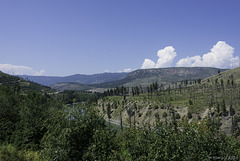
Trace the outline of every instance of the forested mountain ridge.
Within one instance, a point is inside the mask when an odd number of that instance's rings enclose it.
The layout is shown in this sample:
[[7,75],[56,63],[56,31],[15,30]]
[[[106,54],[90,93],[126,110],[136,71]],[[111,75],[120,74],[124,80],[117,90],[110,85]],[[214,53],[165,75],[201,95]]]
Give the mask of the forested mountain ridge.
[[195,76],[195,77],[192,78],[195,79],[196,76],[202,77],[208,77],[209,75],[213,75],[217,73],[219,71],[217,70],[224,71],[227,69],[221,69],[209,67],[170,67],[168,68],[163,68],[145,69],[140,69],[129,73],[127,77],[129,77],[133,79],[140,78],[145,78],[153,76],[191,76]]
[[126,77],[120,80],[98,84],[92,85],[92,86],[96,87],[100,87],[104,88],[108,87],[114,87],[124,85],[129,87],[137,85],[141,85],[146,87],[148,84],[156,82],[160,83],[167,84],[175,82],[179,82],[187,79],[190,80],[203,79],[214,75],[218,73],[218,71],[222,72],[228,70],[226,69],[221,69],[209,67],[172,67],[168,68],[164,68],[144,69],[139,69],[132,72],[126,75]]

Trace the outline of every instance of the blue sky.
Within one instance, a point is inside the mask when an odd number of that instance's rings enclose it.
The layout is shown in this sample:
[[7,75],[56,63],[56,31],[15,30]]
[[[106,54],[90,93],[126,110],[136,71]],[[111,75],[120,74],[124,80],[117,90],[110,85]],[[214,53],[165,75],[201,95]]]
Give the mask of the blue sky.
[[78,73],[83,74],[103,73],[107,71],[111,72],[130,71],[134,69],[176,66],[211,66],[223,68],[237,67],[239,63],[240,43],[240,1],[236,0],[203,0],[199,1],[187,0],[152,0],[150,1],[142,0],[50,0],[33,1],[31,0],[0,0],[0,70],[12,74],[49,75],[55,75],[64,76]]

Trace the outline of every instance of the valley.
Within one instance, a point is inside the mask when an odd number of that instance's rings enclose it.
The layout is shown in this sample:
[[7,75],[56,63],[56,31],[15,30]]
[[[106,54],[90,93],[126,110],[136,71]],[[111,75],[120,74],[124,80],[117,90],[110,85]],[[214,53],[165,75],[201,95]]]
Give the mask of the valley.
[[[240,114],[240,67],[229,70],[196,67],[194,68],[165,68],[141,70],[137,70],[117,78],[112,78],[113,74],[107,74],[110,78],[102,79],[100,84],[80,84],[78,80],[67,82],[57,82],[49,87],[40,85],[22,78],[0,73],[0,114],[1,138],[0,155],[3,155],[5,151],[14,151],[10,155],[20,158],[30,157],[36,160],[51,160],[56,157],[60,160],[67,160],[71,158],[93,160],[97,158],[101,160],[145,160],[166,157],[168,161],[173,158],[182,159],[194,158],[194,160],[208,159],[210,157],[229,155],[239,158]],[[143,150],[146,145],[151,148],[151,152]],[[71,149],[76,149],[76,154],[72,153]],[[111,78],[116,80],[108,82]],[[197,155],[202,152],[205,155]],[[156,152],[160,155],[155,156]]]

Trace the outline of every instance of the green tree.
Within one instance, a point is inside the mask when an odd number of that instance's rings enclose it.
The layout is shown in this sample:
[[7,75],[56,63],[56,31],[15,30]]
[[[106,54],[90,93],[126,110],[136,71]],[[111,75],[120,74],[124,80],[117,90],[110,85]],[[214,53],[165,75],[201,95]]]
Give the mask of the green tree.
[[134,118],[134,129],[136,129],[136,119],[135,118],[137,110],[137,105],[135,101],[134,103],[134,108],[133,106],[134,110],[134,114],[133,112]]
[[132,108],[128,108],[127,111],[127,113],[129,117],[129,123],[131,129],[131,120],[133,113],[133,112]]
[[222,103],[222,112],[224,116],[227,116],[227,113],[225,101],[223,98]]
[[111,107],[109,102],[107,105],[107,114],[109,121],[109,128],[110,130],[110,126],[111,112]]
[[94,144],[94,138],[98,133],[97,131],[105,130],[106,128],[105,124],[103,119],[99,117],[96,111],[91,107],[84,107],[83,105],[71,109],[67,107],[65,107],[57,111],[52,111],[51,116],[45,121],[45,125],[47,129],[47,133],[44,136],[41,142],[41,146],[43,147],[43,154],[48,157],[52,160],[66,161],[71,160],[82,160],[84,155],[89,149],[90,146]]

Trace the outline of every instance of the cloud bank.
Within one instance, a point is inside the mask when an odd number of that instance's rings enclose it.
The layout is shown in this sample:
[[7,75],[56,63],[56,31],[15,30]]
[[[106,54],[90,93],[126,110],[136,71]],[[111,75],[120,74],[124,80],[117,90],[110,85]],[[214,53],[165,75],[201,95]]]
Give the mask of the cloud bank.
[[155,68],[155,64],[152,60],[148,59],[145,59],[143,63],[141,68],[143,69],[154,68]]
[[126,69],[125,68],[123,72],[131,72],[135,69],[127,68]]
[[153,61],[149,59],[145,59],[143,63],[141,68],[143,69],[154,68],[168,67],[172,66],[172,63],[174,59],[177,55],[174,48],[172,46],[168,46],[163,49],[159,50],[157,54],[158,58],[157,63],[156,63]]
[[237,56],[234,57],[234,48],[229,45],[225,42],[224,41],[220,41],[215,45],[213,47],[209,53],[205,54],[202,56],[198,55],[191,57],[187,57],[179,60],[176,65],[178,67],[194,67],[198,66],[203,67],[209,67],[226,68],[237,67],[239,64],[239,57]]
[[29,75],[40,76],[46,73],[46,71],[44,70],[37,71],[31,68],[32,67],[22,66],[7,64],[0,64],[0,71],[13,75]]
[[[202,55],[197,55],[180,59],[176,64],[177,67],[207,67],[226,68],[233,68],[239,66],[239,64],[240,60],[238,56],[234,56],[234,48],[223,41],[218,41],[217,44],[212,47],[209,52],[201,56]],[[162,49],[157,52],[158,59],[156,63],[153,61],[149,59],[145,59],[141,67],[142,69],[155,68],[167,67],[174,66],[172,63],[173,63],[173,61],[177,55],[174,48],[171,46],[169,46]]]
[[136,70],[131,68],[127,68],[123,70],[119,70],[118,73],[127,72],[128,73],[133,71]]

